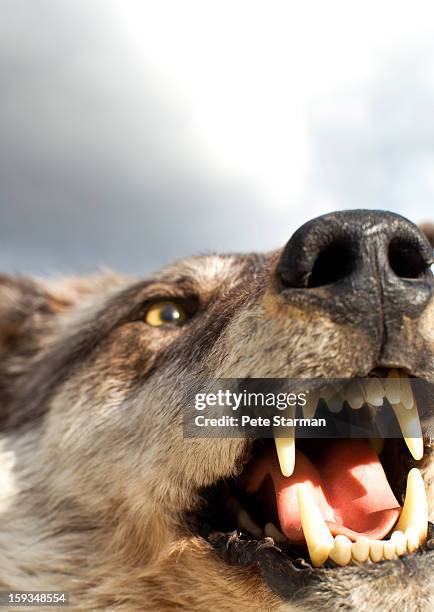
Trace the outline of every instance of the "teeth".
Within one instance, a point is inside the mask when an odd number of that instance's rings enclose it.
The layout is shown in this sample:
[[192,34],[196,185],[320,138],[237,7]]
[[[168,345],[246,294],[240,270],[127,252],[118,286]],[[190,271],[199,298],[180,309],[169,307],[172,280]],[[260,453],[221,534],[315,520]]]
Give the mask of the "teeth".
[[412,409],[406,409],[402,403],[394,405],[392,403],[392,408],[398,421],[405,441],[410,452],[415,460],[420,460],[423,456],[423,441],[417,405],[414,401]]
[[369,555],[370,547],[370,540],[364,536],[360,536],[356,542],[352,544],[352,555],[355,560],[362,563],[367,561]]
[[399,531],[395,531],[389,540],[372,540],[364,536],[359,537],[356,542],[352,543],[346,536],[341,535],[335,536],[334,545],[329,554],[329,558],[338,565],[343,566],[347,565],[353,560],[360,563],[364,563],[370,559],[373,562],[377,563],[384,560],[391,560],[395,559],[399,556],[414,552],[419,546],[419,532],[414,525],[407,529],[406,533]]
[[383,558],[383,541],[379,540],[371,540],[370,543],[370,557],[373,562],[378,562],[382,560]]
[[328,385],[320,390],[320,397],[327,403],[336,393],[338,389],[335,385],[329,384]]
[[295,466],[295,436],[290,437],[280,438],[276,437],[275,440],[276,448],[281,471],[283,476],[290,477],[293,473]]
[[329,556],[335,563],[341,566],[349,565],[352,555],[352,544],[350,539],[343,535],[339,535],[335,537],[333,549],[330,551]]
[[383,554],[385,559],[387,560],[391,560],[395,558],[396,556],[396,551],[395,542],[391,539],[389,540],[384,541],[383,546]]
[[[285,430],[285,437],[275,437],[275,442],[280,468],[284,477],[289,477],[293,474],[295,466],[295,427],[287,427]],[[294,407],[289,407],[284,413],[287,418],[294,419],[296,408]]]
[[415,402],[414,397],[413,391],[411,385],[410,380],[407,374],[401,372],[400,379],[401,402],[407,410],[411,410],[413,407]]
[[413,525],[409,526],[411,527],[408,527],[405,533],[407,540],[407,548],[410,553],[414,552],[418,548],[419,544],[419,533],[417,527]]
[[327,400],[328,407],[329,411],[333,413],[337,413],[341,411],[343,407],[344,399],[344,390],[341,384],[335,384],[331,390],[331,396]]
[[265,526],[264,530],[264,534],[265,536],[273,538],[274,541],[278,543],[282,543],[287,541],[287,539],[281,531],[272,523],[267,523]]
[[237,524],[240,530],[244,530],[248,532],[259,540],[262,537],[263,533],[262,529],[256,524],[250,516],[243,508],[238,510],[237,517]]
[[364,397],[362,388],[360,384],[357,380],[353,380],[348,386],[345,391],[345,398],[348,403],[352,409],[360,409],[363,405],[364,401]]
[[[383,398],[386,397],[391,405],[399,424],[405,441],[410,452],[415,460],[422,460],[424,447],[418,411],[409,377],[392,368],[388,373],[383,387],[379,379],[374,377],[362,383],[354,379],[344,390],[337,386],[329,385],[321,390],[320,396],[326,401],[331,412],[339,412],[342,408],[345,399],[352,409],[360,409],[365,401],[372,406],[379,407],[383,406]],[[275,436],[276,449],[282,474],[286,477],[290,477],[294,473],[295,463],[295,428],[285,428],[285,437]],[[319,399],[319,394],[315,392],[307,394],[306,403],[303,409],[304,418],[312,418],[316,411]],[[373,440],[370,441],[372,447],[378,455],[382,452],[384,445],[384,440],[378,441]],[[285,417],[295,418],[295,406],[285,411]]]
[[297,488],[297,493],[300,518],[303,531],[312,564],[316,567],[320,566],[325,562],[334,546],[334,539],[320,512],[315,499],[310,490],[308,485],[304,483],[300,483]]
[[396,404],[400,403],[401,399],[400,380],[400,375],[397,369],[392,369],[388,371],[387,378],[385,382],[385,391],[386,397],[390,404]]
[[[370,558],[372,562],[378,562],[382,560],[392,560],[409,552],[414,552],[427,537],[428,516],[426,492],[421,474],[417,468],[413,468],[408,475],[406,496],[404,506],[394,532],[388,540],[371,540],[364,536],[360,536],[353,544],[346,536],[340,535],[333,537],[319,510],[309,484],[305,483],[298,484],[297,493],[301,523],[312,564],[316,567],[321,566],[328,557],[338,565],[343,566],[347,565],[353,560],[360,563],[365,563]],[[265,533],[278,541],[277,537],[285,537],[271,524],[267,524]]]
[[340,391],[339,393],[339,391],[329,399],[327,403],[329,411],[333,413],[337,413],[341,411],[343,406],[343,398]]
[[225,500],[225,504],[227,509],[232,516],[236,518],[237,525],[239,529],[246,531],[258,539],[262,537],[263,533],[261,528],[255,523],[246,510],[243,509],[240,503],[236,498],[231,495],[228,495]]
[[367,402],[372,405],[379,407],[383,405],[384,390],[382,385],[380,381],[376,378],[371,378],[365,382],[364,388]]
[[[333,547],[329,552],[329,556],[337,565],[347,565],[353,559],[358,562],[365,562],[370,558],[372,562],[395,559],[399,556],[414,552],[427,539],[428,517],[428,507],[424,483],[421,473],[417,468],[413,468],[408,474],[406,495],[403,509],[394,531],[389,540],[371,540],[364,536],[359,537],[356,542],[352,543],[345,536],[336,536]],[[310,505],[316,504],[311,497]],[[324,541],[329,542],[324,535]],[[319,535],[316,540],[321,541]]]
[[397,555],[400,556],[406,553],[407,549],[407,539],[405,535],[405,534],[400,531],[394,531],[391,536],[391,540],[395,543],[396,551]]
[[[347,565],[353,560],[362,564],[369,559],[373,562],[395,559],[409,552],[413,552],[427,539],[428,519],[428,507],[424,483],[420,471],[414,467],[408,474],[405,502],[395,529],[389,540],[371,540],[364,536],[360,536],[355,543],[345,536],[339,535],[334,538],[320,512],[309,483],[300,483],[297,488],[297,494],[301,524],[312,564],[318,568],[329,558],[341,567]],[[363,384],[357,380],[352,381],[343,391],[330,387],[321,391],[321,397],[326,401],[331,412],[338,412],[346,400],[352,409],[360,409],[366,401],[373,406],[379,407],[383,405],[383,397],[386,397],[391,405],[401,429],[405,441],[414,459],[419,460],[423,457],[423,441],[418,410],[409,377],[395,370],[389,370],[383,387],[379,379],[373,378]],[[285,437],[275,436],[275,444],[281,472],[286,478],[293,474],[295,466],[295,428],[285,428]],[[264,534],[279,544],[288,540],[285,536],[273,523],[267,523],[263,531],[251,518],[247,512],[241,508],[236,515],[239,528],[247,531],[259,539]],[[307,402],[302,409],[304,418],[312,418],[316,411],[320,396],[317,392],[311,392],[306,396]],[[373,438],[368,441],[378,455],[383,451],[384,440],[380,438]],[[285,417],[295,418],[295,407],[285,411]]]
[[315,414],[318,405],[319,397],[317,392],[311,392],[306,395],[306,403],[302,409],[304,418],[309,419],[313,418]]
[[[416,467],[410,470],[407,479],[407,486],[405,499],[403,508],[400,515],[395,531],[405,532],[408,538],[407,530],[410,528],[416,528],[418,536],[416,548],[420,542],[424,542],[427,536],[428,516],[428,507],[425,487],[421,473]],[[412,538],[412,544],[417,540]]]

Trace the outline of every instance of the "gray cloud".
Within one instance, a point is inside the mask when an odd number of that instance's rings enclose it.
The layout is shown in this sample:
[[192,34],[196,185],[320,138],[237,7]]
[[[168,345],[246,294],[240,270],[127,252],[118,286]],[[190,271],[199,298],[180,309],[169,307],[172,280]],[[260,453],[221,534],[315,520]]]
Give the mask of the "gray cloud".
[[[5,270],[38,273],[89,271],[102,264],[130,272],[144,272],[176,258],[202,251],[270,249],[282,244],[300,223],[333,207],[380,207],[395,210],[417,219],[432,215],[433,180],[434,94],[426,74],[430,58],[427,52],[402,65],[395,59],[380,70],[371,84],[335,95],[330,112],[324,112],[322,99],[311,110],[307,136],[312,153],[305,190],[299,201],[290,203],[286,209],[267,206],[267,194],[257,194],[255,182],[234,173],[223,172],[207,158],[190,123],[185,99],[172,97],[162,75],[157,74],[144,62],[137,62],[137,50],[131,48],[105,2],[67,2],[42,0],[35,5],[19,0],[3,0],[0,9],[0,267]],[[361,116],[348,114],[348,105],[361,105]],[[266,121],[268,109],[257,119]]]
[[395,61],[384,66],[379,71],[369,90],[355,90],[347,104],[359,107],[360,112],[348,117],[344,108],[339,121],[339,104],[331,121],[314,121],[312,127],[315,155],[311,180],[314,191],[325,193],[344,206],[350,203],[353,208],[372,206],[398,211],[416,220],[423,218],[434,218],[434,109],[434,83],[432,77],[433,46],[410,56],[404,52]]
[[[65,4],[40,3],[45,9],[38,16],[30,10],[31,25],[26,16],[17,21],[13,7],[8,19],[2,19],[3,29],[9,32],[3,43],[0,77],[3,92],[0,122],[2,137],[0,145],[0,254],[3,268],[38,272],[86,270],[102,265],[139,272],[195,251],[249,248],[249,244],[261,243],[260,235],[267,221],[266,213],[236,185],[222,185],[194,164],[188,133],[182,123],[182,115],[156,90],[156,82],[149,76],[139,74],[122,46],[116,47],[108,34],[105,40],[89,38],[87,19],[74,19],[70,10],[62,14]],[[90,35],[99,34],[95,24],[90,22]]]

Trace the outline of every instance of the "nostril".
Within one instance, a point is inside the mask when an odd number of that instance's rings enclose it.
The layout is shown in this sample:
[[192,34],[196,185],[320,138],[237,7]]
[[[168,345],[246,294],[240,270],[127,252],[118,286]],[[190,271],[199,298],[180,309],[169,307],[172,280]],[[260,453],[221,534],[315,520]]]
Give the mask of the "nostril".
[[404,285],[397,279],[408,279],[406,285],[413,279],[413,289],[418,291],[418,300],[423,301],[424,296],[431,295],[434,289],[432,269],[434,254],[432,247],[418,227],[398,215],[381,211],[344,211],[325,215],[304,224],[293,234],[283,249],[273,273],[277,290],[283,292],[287,289],[299,289],[310,290],[327,287],[326,293],[314,294],[313,299],[328,298],[329,293],[344,300],[346,295],[354,295],[367,289],[375,291],[375,287],[381,289],[386,282],[388,291],[402,291]]
[[355,268],[356,260],[356,256],[352,244],[350,240],[341,239],[330,244],[321,251],[315,260],[312,271],[307,280],[307,287],[312,288],[332,284],[351,275]]
[[419,246],[403,238],[393,238],[389,245],[389,263],[392,270],[398,277],[410,279],[415,279],[424,277],[430,266],[420,251]]

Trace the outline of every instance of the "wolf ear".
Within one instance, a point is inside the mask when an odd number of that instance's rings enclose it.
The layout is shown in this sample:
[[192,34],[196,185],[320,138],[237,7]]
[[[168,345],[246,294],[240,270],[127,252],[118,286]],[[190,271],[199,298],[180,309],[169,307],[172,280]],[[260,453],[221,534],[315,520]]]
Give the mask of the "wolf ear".
[[22,387],[33,361],[40,353],[44,345],[51,337],[52,322],[56,319],[54,315],[68,306],[49,292],[43,284],[24,277],[12,277],[5,275],[0,275],[0,429],[7,425],[11,414],[16,414],[10,408],[13,399]]
[[47,291],[42,284],[25,277],[12,277],[5,275],[0,275],[0,361],[4,359],[5,354],[23,350],[28,356],[36,349],[39,342],[38,337],[52,315],[57,314],[69,306],[68,300],[63,300]]
[[55,280],[40,281],[21,276],[13,277],[0,273],[0,367],[6,353],[24,353],[28,356],[35,352],[47,339],[58,314],[65,312],[81,302],[99,294],[103,294],[116,287],[122,287],[129,279],[115,274],[109,271],[85,277],[61,277]]
[[87,303],[100,295],[106,295],[108,291],[129,281],[110,273],[105,273],[82,278],[62,277],[57,280],[38,281],[25,277],[13,277],[0,274],[0,429],[17,427],[17,423],[23,423],[28,417],[21,413],[23,407],[17,401],[35,364],[55,339],[59,331],[58,325],[60,316],[77,307],[82,303]]
[[424,223],[419,226],[422,231],[427,237],[432,247],[434,248],[434,224],[432,223]]

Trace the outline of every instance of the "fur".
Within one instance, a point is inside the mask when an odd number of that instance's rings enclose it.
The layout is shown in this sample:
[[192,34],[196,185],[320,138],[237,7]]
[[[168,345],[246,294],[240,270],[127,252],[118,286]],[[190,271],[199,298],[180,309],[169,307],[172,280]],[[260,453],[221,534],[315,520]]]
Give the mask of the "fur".
[[[183,260],[144,280],[120,277],[108,272],[88,279],[67,278],[51,281],[3,276],[0,281],[0,590],[69,590],[71,610],[218,610],[379,609],[422,610],[434,598],[430,569],[422,565],[416,581],[398,569],[376,571],[376,582],[363,567],[329,574],[319,585],[306,590],[306,598],[296,605],[285,602],[270,591],[255,568],[234,567],[223,562],[206,540],[188,531],[184,515],[200,507],[200,488],[239,472],[242,459],[248,450],[246,441],[235,439],[216,440],[184,439],[182,433],[183,388],[201,376],[242,377],[352,376],[365,374],[378,363],[378,350],[374,316],[371,327],[323,307],[324,300],[291,301],[277,290],[274,275],[280,252],[263,255],[211,255]],[[415,319],[403,317],[396,343],[390,347],[396,361],[428,380],[434,379],[434,301]],[[147,305],[162,298],[194,302],[195,316],[183,327],[167,329],[149,327],[143,320]],[[427,453],[424,463],[432,521],[434,517],[433,455]],[[397,346],[405,340],[408,348],[400,355]]]

